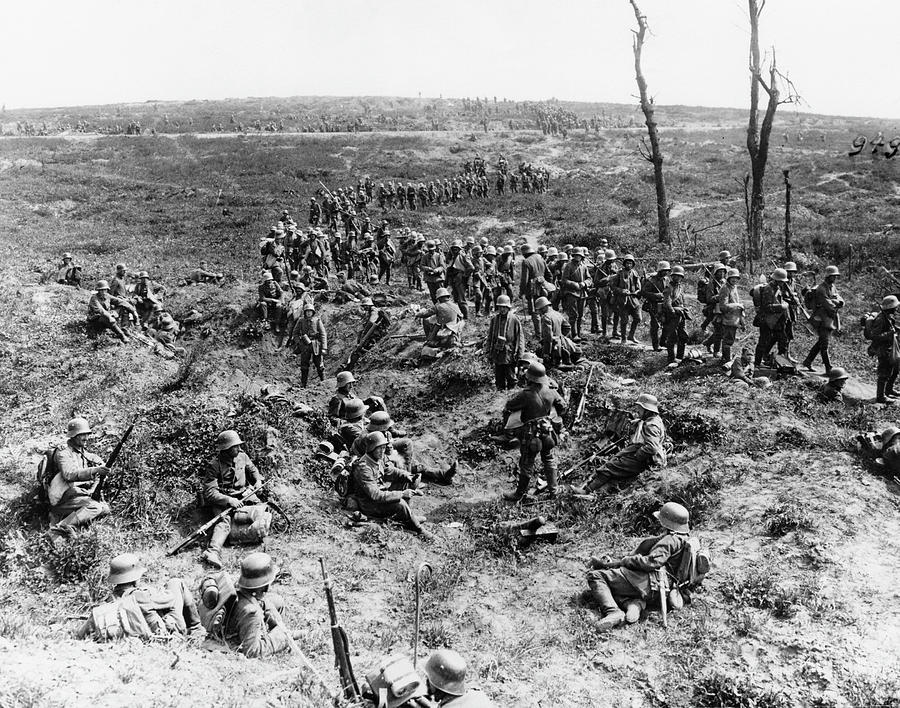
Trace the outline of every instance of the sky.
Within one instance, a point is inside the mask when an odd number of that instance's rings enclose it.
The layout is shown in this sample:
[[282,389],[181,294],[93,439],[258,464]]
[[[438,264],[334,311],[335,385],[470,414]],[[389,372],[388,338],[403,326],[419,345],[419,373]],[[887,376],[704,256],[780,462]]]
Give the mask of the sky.
[[[636,92],[631,45],[635,18],[628,0],[163,0],[150,2],[4,0],[0,33],[0,102],[9,108],[259,96],[364,95],[469,97],[484,96],[522,100],[557,99],[633,103]],[[776,47],[779,68],[791,77],[804,100],[803,110],[828,114],[900,118],[900,92],[895,89],[893,71],[900,63],[900,44],[894,31],[896,0],[768,0],[761,21],[761,48]],[[656,103],[740,107],[748,105],[748,25],[746,0],[637,0],[652,29],[644,48],[644,73]]]

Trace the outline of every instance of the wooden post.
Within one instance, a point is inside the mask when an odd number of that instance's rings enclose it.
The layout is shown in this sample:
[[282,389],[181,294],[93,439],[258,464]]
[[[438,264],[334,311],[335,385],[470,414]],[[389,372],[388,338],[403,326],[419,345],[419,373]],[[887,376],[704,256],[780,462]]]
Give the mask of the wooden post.
[[783,171],[785,190],[785,223],[784,227],[785,249],[785,258],[790,261],[792,257],[791,230],[791,195],[792,185],[790,181],[789,174],[790,170],[786,169]]

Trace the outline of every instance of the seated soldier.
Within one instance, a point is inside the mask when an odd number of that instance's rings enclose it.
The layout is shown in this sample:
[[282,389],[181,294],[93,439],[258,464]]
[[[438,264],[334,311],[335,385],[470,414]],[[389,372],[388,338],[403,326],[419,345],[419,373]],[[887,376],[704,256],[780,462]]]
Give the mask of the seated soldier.
[[643,540],[633,554],[617,559],[606,556],[600,558],[592,557],[588,564],[590,568],[587,577],[591,597],[599,606],[601,618],[596,628],[605,631],[625,623],[637,622],[651,595],[651,578],[664,566],[673,577],[677,575],[681,555],[690,534],[688,510],[681,505],[673,502],[666,502],[654,515],[664,530],[663,534]]
[[135,319],[137,319],[137,312],[128,300],[111,296],[109,292],[109,283],[105,280],[99,280],[96,291],[91,297],[88,304],[88,310],[87,321],[89,329],[97,333],[109,329],[124,343],[128,342],[129,338],[119,325],[119,312],[124,311],[134,314]]
[[442,708],[495,708],[495,704],[482,692],[467,686],[467,665],[463,657],[452,649],[438,649],[429,656],[424,669],[428,693],[436,704]]
[[759,377],[754,377],[754,370],[755,370],[752,351],[748,348],[742,348],[740,357],[735,357],[730,366],[729,375],[736,385],[746,388],[749,387],[768,388],[771,384],[771,380],[767,377],[763,376]]
[[360,356],[375,344],[385,333],[390,324],[390,317],[387,312],[375,306],[371,298],[365,297],[361,302],[363,318],[362,326],[356,345],[344,366],[350,371],[354,368]]
[[384,458],[388,442],[382,432],[371,432],[366,435],[366,454],[354,462],[351,469],[351,477],[348,492],[348,502],[368,517],[395,519],[427,540],[433,539],[433,535],[422,526],[422,520],[414,515],[408,503],[414,495],[421,495],[421,491],[408,488],[409,479],[398,474],[394,468],[386,470]]
[[86,445],[92,431],[86,419],[78,417],[70,420],[67,426],[67,443],[57,448],[52,457],[54,468],[48,475],[50,481],[48,492],[50,507],[50,534],[53,539],[71,535],[76,527],[86,525],[111,513],[108,504],[92,499],[93,484],[110,473],[102,459],[87,450]]
[[849,377],[848,372],[842,367],[832,367],[827,374],[827,381],[819,390],[817,394],[817,399],[823,403],[844,403],[844,399],[842,391]]
[[348,302],[358,302],[363,299],[370,296],[370,291],[359,283],[354,279],[348,279],[346,271],[340,271],[337,275],[339,284],[334,299],[335,304],[342,304]]
[[82,268],[74,264],[72,253],[63,253],[62,263],[58,270],[56,279],[57,283],[69,285],[76,287],[80,287],[81,281],[81,274]]
[[146,327],[147,322],[154,312],[161,309],[160,288],[153,284],[147,271],[140,271],[138,274],[138,281],[135,285],[133,293],[133,301],[141,320],[142,326]]
[[258,308],[265,327],[270,327],[277,333],[281,333],[285,312],[283,300],[283,292],[270,271],[265,271],[258,287]]
[[195,283],[206,283],[219,284],[223,282],[225,277],[223,273],[208,270],[208,265],[206,260],[200,260],[199,267],[194,270],[191,276],[191,280]]
[[654,464],[665,466],[667,461],[665,448],[666,436],[665,426],[659,413],[657,399],[649,394],[640,394],[635,402],[636,426],[629,443],[609,460],[604,465],[586,485],[584,491],[591,493],[611,491],[617,486],[631,481]]
[[345,419],[345,412],[344,407],[349,400],[357,398],[353,390],[353,384],[356,381],[352,373],[348,371],[342,371],[337,374],[336,381],[336,391],[334,396],[330,399],[328,407],[328,416],[332,427],[338,428]]
[[290,650],[291,639],[281,617],[285,602],[280,595],[268,591],[279,571],[272,558],[267,553],[257,552],[248,555],[242,560],[240,577],[235,585],[237,596],[232,610],[227,616],[224,633],[227,643],[237,646],[238,650],[248,658],[264,658]]
[[458,305],[450,300],[452,296],[449,290],[445,288],[438,288],[435,294],[437,302],[431,307],[416,313],[416,318],[422,319],[424,332],[426,337],[426,344],[437,347],[440,342],[445,342],[452,346],[459,344],[460,334],[463,323],[463,315]]
[[[82,639],[91,635],[98,640],[117,638],[118,630],[122,630],[124,636],[138,636],[145,638],[187,634],[200,626],[200,616],[192,594],[183,580],[175,578],[169,580],[164,590],[153,590],[138,586],[139,581],[146,571],[135,554],[124,552],[111,560],[108,581],[112,586],[113,602],[95,608],[88,619],[76,633],[76,637]],[[111,626],[103,619],[111,613],[115,615]],[[128,617],[128,628],[120,621],[122,616]]]
[[365,436],[366,430],[366,422],[365,417],[366,407],[364,402],[361,399],[355,398],[347,401],[344,407],[344,421],[338,429],[338,435],[346,450],[351,450],[357,439],[361,436]]
[[[254,493],[247,497],[242,497],[251,489],[258,489],[262,486],[263,480],[258,470],[249,457],[242,449],[243,441],[235,430],[225,430],[218,435],[216,442],[217,455],[207,463],[202,476],[201,499],[213,516],[227,509],[239,510],[247,504],[260,504]],[[212,529],[208,546],[200,558],[215,568],[222,569],[221,552],[232,531],[232,524],[237,521],[232,514],[223,517]]]

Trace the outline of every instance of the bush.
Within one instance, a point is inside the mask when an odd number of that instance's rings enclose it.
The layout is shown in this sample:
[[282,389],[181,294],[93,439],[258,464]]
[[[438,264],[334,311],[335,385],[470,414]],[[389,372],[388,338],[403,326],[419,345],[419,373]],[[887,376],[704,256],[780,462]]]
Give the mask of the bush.
[[480,357],[459,355],[446,358],[431,368],[428,379],[429,385],[436,395],[447,398],[461,396],[482,390],[493,383],[493,376],[487,365]]
[[746,677],[736,677],[716,672],[699,679],[695,684],[691,704],[697,708],[792,708],[796,703],[782,692],[763,689],[756,686]]
[[801,606],[810,599],[795,588],[782,585],[776,573],[769,568],[753,568],[742,576],[733,576],[726,579],[721,588],[721,592],[726,599],[737,604],[770,611],[776,618],[785,619],[793,617]]
[[110,559],[121,550],[122,540],[118,530],[101,523],[95,523],[82,530],[76,531],[67,541],[58,545],[45,541],[40,547],[42,554],[42,561],[52,573],[55,580],[63,585],[84,582],[91,597],[95,599],[105,594],[105,579]]
[[815,523],[805,504],[796,498],[782,497],[774,504],[766,509],[763,515],[763,520],[766,532],[769,536],[780,537],[792,531],[812,531],[815,527]]
[[689,411],[673,411],[663,413],[663,418],[666,425],[667,433],[676,443],[706,443],[718,446],[724,444],[726,433],[721,418],[717,418],[711,415]]

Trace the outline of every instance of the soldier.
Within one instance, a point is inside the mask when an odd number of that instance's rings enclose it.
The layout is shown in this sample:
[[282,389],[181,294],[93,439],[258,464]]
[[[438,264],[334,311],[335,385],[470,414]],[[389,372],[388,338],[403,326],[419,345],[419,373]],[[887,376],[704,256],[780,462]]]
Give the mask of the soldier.
[[311,362],[315,367],[321,382],[324,380],[323,358],[327,353],[328,345],[327,335],[324,325],[321,320],[316,314],[316,309],[313,301],[306,301],[303,307],[303,317],[293,322],[287,334],[287,341],[295,345],[295,352],[300,355],[301,387],[306,388]]
[[513,389],[516,384],[515,367],[518,360],[523,356],[525,347],[524,331],[520,320],[512,311],[510,298],[506,295],[501,295],[497,298],[496,307],[496,313],[490,321],[485,347],[489,363],[493,365],[495,376],[495,384],[498,390]]
[[554,310],[546,297],[539,297],[534,304],[534,308],[540,319],[540,331],[541,357],[545,367],[550,368],[563,362],[563,326],[565,319],[562,314]]
[[153,312],[155,307],[160,306],[161,302],[155,291],[148,272],[143,270],[138,273],[138,281],[134,288],[133,297],[132,301],[141,320],[142,326],[146,327],[146,322]]
[[346,363],[346,368],[351,371],[355,366],[360,356],[378,341],[385,333],[390,324],[390,317],[387,312],[376,307],[371,297],[365,297],[361,302],[363,317],[363,327],[357,339],[357,344]]
[[[207,462],[202,474],[201,498],[210,516],[214,516],[227,509],[238,510],[246,504],[260,503],[254,494],[242,500],[240,497],[249,489],[260,489],[263,481],[258,469],[242,449],[243,441],[235,430],[225,430],[218,435],[216,441],[217,456]],[[226,515],[213,527],[207,548],[201,556],[202,560],[218,570],[222,568],[221,552],[232,530],[232,515]]]
[[467,665],[462,656],[450,649],[440,649],[433,652],[426,662],[424,670],[427,683],[427,689],[433,701],[441,708],[495,708],[495,704],[480,691],[468,688],[466,684]]
[[208,264],[206,260],[201,260],[198,268],[194,270],[191,276],[192,283],[202,283],[221,284],[224,280],[225,274],[208,270]]
[[119,313],[113,310],[118,307],[119,312],[132,313],[136,321],[138,317],[137,311],[129,301],[123,298],[114,297],[109,295],[109,283],[105,280],[99,280],[96,291],[91,297],[88,304],[87,322],[90,329],[97,333],[109,329],[124,343],[128,342],[129,338],[119,325]]
[[375,242],[375,248],[377,253],[378,267],[378,283],[384,277],[386,285],[390,286],[391,271],[396,253],[396,249],[390,237],[392,232],[387,228],[384,228],[379,232]]
[[720,319],[721,347],[721,359],[724,364],[731,360],[731,349],[735,342],[738,328],[744,329],[744,306],[738,288],[740,273],[736,268],[730,268],[726,274],[726,283],[720,288],[717,298],[716,305],[717,315]]
[[57,283],[69,285],[76,287],[80,287],[81,281],[81,274],[82,268],[74,264],[72,253],[64,253],[62,259],[62,263],[58,270],[56,281]]
[[899,396],[894,388],[900,366],[900,361],[897,354],[898,349],[897,336],[900,329],[895,319],[900,302],[896,296],[890,295],[882,299],[880,312],[870,324],[871,343],[868,349],[869,354],[877,357],[876,384],[876,403],[891,403]]
[[365,443],[366,454],[352,464],[349,498],[362,513],[370,517],[395,519],[427,540],[433,539],[433,535],[422,526],[422,520],[413,513],[408,503],[412,497],[423,494],[420,490],[407,488],[408,481],[396,478],[385,490],[384,485],[393,470],[386,470],[384,458],[388,442],[383,432],[374,431],[366,434]]
[[345,407],[347,402],[357,398],[353,390],[353,384],[356,381],[351,371],[342,371],[337,374],[336,381],[336,391],[334,396],[330,399],[328,407],[328,417],[332,427],[338,428],[345,418]]
[[540,318],[535,308],[535,300],[546,295],[544,284],[546,273],[546,266],[543,257],[527,242],[521,248],[523,259],[520,272],[520,279],[519,296],[525,299],[527,313],[531,318],[534,329],[535,336],[540,336],[541,329]]
[[280,571],[267,553],[256,552],[248,555],[242,560],[240,576],[235,586],[237,596],[232,609],[226,616],[224,632],[226,642],[237,646],[238,650],[248,658],[266,658],[291,649],[291,639],[281,617],[285,605],[282,597],[268,590]]
[[49,479],[48,496],[50,507],[50,535],[54,539],[72,535],[75,528],[86,525],[110,513],[109,504],[92,499],[91,495],[95,484],[106,477],[110,471],[105,465],[103,460],[86,449],[87,442],[92,432],[88,420],[76,416],[67,423],[67,443],[55,449],[52,459],[53,470],[47,475]]
[[649,394],[640,394],[635,402],[636,426],[628,444],[608,460],[585,487],[585,492],[607,492],[620,485],[628,483],[653,465],[665,466],[667,462],[665,449],[666,435],[665,427],[659,412],[657,398]]
[[[628,341],[636,344],[635,332],[640,321],[640,304],[641,282],[640,278],[634,269],[636,260],[632,254],[626,254],[622,259],[622,269],[609,279],[609,286],[615,297],[620,320],[621,334],[621,343],[626,343],[626,331]],[[628,329],[629,319],[631,323]]]
[[515,278],[515,255],[513,246],[509,244],[505,244],[499,256],[496,267],[497,277],[494,293],[495,299],[504,293],[511,301],[514,296],[513,285]]
[[272,240],[267,242],[263,250],[262,257],[262,266],[266,269],[271,269],[276,266],[281,267],[283,271],[287,266],[287,256],[284,243],[285,237],[285,231],[280,228],[274,231]]
[[754,366],[750,348],[743,347],[740,356],[734,358],[730,368],[729,376],[735,384],[745,387],[755,386],[761,388],[767,388],[772,384],[768,377],[762,376],[758,377],[754,376]]
[[[614,251],[610,249],[605,249],[603,257],[603,261],[594,267],[592,274],[592,282],[595,293],[595,305],[591,312],[591,333],[599,332],[604,340],[607,336],[607,324],[611,325],[614,337],[618,329],[619,317],[615,294],[611,290],[609,286],[610,281],[618,271],[616,264],[617,257]],[[601,318],[599,331],[597,325],[597,304],[599,304]]]
[[703,310],[704,321],[700,328],[704,331],[708,323],[712,323],[713,331],[703,344],[714,354],[719,354],[722,337],[722,320],[718,298],[720,290],[724,287],[728,268],[725,264],[718,263],[714,268],[713,276],[706,287],[706,302]]
[[564,309],[568,317],[573,338],[577,342],[581,341],[581,330],[584,313],[584,306],[591,280],[588,266],[583,262],[587,254],[587,248],[577,247],[572,250],[571,261],[565,265],[560,277],[560,282]]
[[815,327],[818,338],[803,362],[805,368],[812,371],[814,359],[820,354],[827,374],[831,368],[829,353],[829,345],[832,334],[835,330],[840,331],[840,310],[844,305],[844,301],[840,296],[834,285],[840,274],[836,266],[830,265],[826,267],[824,280],[814,291],[812,312],[810,323]]
[[425,252],[422,258],[421,265],[421,270],[423,271],[425,283],[428,289],[431,300],[434,304],[437,300],[436,294],[437,290],[443,287],[446,268],[443,255],[437,248],[434,240],[427,240],[425,243]]
[[282,290],[270,271],[264,271],[262,281],[258,287],[258,308],[265,327],[272,327],[276,334],[281,332],[285,315],[285,311],[283,299],[284,295]]
[[644,281],[641,290],[641,295],[644,301],[642,309],[648,313],[650,318],[649,327],[652,347],[653,351],[660,351],[662,346],[666,345],[665,329],[660,339],[660,323],[662,319],[661,307],[663,302],[663,294],[668,285],[667,279],[672,270],[668,261],[658,261],[657,269],[655,273]]
[[453,334],[452,339],[458,344],[462,323],[462,313],[456,303],[450,302],[451,294],[446,288],[439,288],[436,293],[437,301],[431,308],[425,309],[416,313],[415,317],[421,319],[427,342],[435,342],[438,338],[439,333],[445,328]]
[[507,401],[504,412],[511,416],[518,413],[520,422],[516,432],[520,440],[519,474],[516,489],[503,495],[506,501],[519,502],[528,491],[536,459],[540,455],[547,484],[544,491],[552,497],[557,494],[557,472],[553,451],[558,441],[558,434],[551,422],[551,413],[563,416],[567,405],[557,390],[550,387],[545,367],[540,363],[532,362],[526,373],[527,386]]
[[848,371],[841,367],[832,367],[827,376],[827,381],[819,390],[817,394],[817,399],[822,403],[844,403],[842,391],[849,377]]
[[[627,623],[631,624],[637,622],[651,595],[651,578],[663,567],[673,576],[677,576],[682,554],[690,534],[688,509],[677,503],[667,502],[654,515],[664,531],[662,535],[646,539],[641,543],[633,554],[617,559],[607,556],[590,558],[587,578],[591,595],[598,605],[601,615],[597,628],[603,632]],[[627,609],[624,613],[621,608],[622,604]]]
[[784,269],[788,276],[787,290],[789,309],[785,324],[785,328],[783,336],[778,344],[778,351],[792,362],[798,361],[791,356],[790,348],[791,344],[794,339],[794,330],[795,324],[802,315],[800,311],[800,294],[795,280],[798,269],[795,262],[788,261],[784,265]]
[[470,276],[474,270],[473,264],[468,252],[463,249],[462,241],[456,240],[451,243],[449,256],[447,260],[447,279],[454,301],[457,305],[464,319],[468,319],[468,311],[466,295]]
[[405,261],[408,285],[411,289],[422,290],[422,277],[421,266],[423,255],[423,247],[426,242],[423,234],[415,234],[414,238],[410,238],[410,242],[405,255]]
[[125,299],[129,296],[127,280],[127,267],[125,263],[119,263],[115,266],[116,270],[114,277],[110,280],[110,286],[109,293],[111,296]]
[[676,265],[671,272],[669,283],[664,290],[661,311],[663,326],[662,338],[666,344],[668,359],[668,363],[672,364],[683,359],[686,344],[688,340],[685,324],[690,318],[690,313],[686,304],[683,283],[685,272],[682,266]]
[[754,364],[756,368],[760,366],[764,357],[768,355],[774,345],[783,338],[789,307],[786,293],[788,277],[784,269],[778,268],[773,271],[770,283],[760,288],[758,297],[760,303],[753,323],[760,329],[754,360]]
[[[128,635],[134,632],[143,638],[160,637],[189,634],[200,626],[200,617],[193,595],[184,580],[176,578],[170,579],[162,591],[139,587],[138,583],[146,571],[134,553],[123,553],[113,558],[110,563],[107,581],[112,587],[113,601],[128,601],[133,603],[140,612],[142,624],[132,615]],[[99,640],[106,640],[108,636],[103,627],[98,627],[95,617],[104,606],[92,611],[89,618],[76,633],[76,638],[82,639],[92,635]],[[114,607],[119,610],[121,603],[115,602]]]

